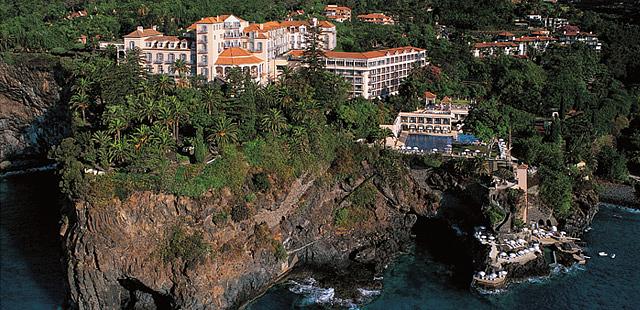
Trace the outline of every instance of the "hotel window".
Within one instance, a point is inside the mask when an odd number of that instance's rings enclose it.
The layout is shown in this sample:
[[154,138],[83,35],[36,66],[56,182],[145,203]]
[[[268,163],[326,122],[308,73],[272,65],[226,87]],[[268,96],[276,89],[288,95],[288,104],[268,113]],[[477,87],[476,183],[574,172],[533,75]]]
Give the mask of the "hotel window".
[[156,56],[156,60],[159,62],[162,62],[163,60],[163,55],[162,53],[158,53]]
[[151,62],[152,60],[152,55],[151,53],[147,53],[146,52],[145,57],[148,62]]
[[181,60],[186,61],[186,54],[181,54],[180,57]]
[[208,31],[207,30],[207,26],[206,25],[202,25],[201,27],[201,31],[204,32]]
[[129,45],[130,50],[131,49],[134,49],[135,47],[135,42],[131,41]]
[[168,55],[168,60],[171,64],[172,63],[175,61],[175,55],[172,53]]
[[208,79],[208,68],[203,68],[201,72],[204,77]]
[[207,63],[207,59],[206,55],[202,55],[201,58],[201,63],[205,64]]
[[162,74],[164,73],[164,69],[162,65],[159,65],[158,67],[158,71],[161,75]]
[[151,47],[152,43],[151,42],[147,42],[146,45],[146,47]]

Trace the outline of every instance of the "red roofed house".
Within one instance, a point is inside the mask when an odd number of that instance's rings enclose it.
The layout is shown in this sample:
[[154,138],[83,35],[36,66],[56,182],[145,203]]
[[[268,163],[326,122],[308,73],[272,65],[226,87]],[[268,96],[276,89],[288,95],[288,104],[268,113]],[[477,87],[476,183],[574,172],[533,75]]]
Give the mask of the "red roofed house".
[[475,43],[472,52],[473,55],[480,58],[501,55],[513,55],[511,56],[519,55],[519,47],[517,43],[511,42],[485,42]]
[[150,28],[137,27],[136,30],[124,36],[124,46],[126,51],[136,49],[140,50],[141,61],[143,66],[148,72],[156,74],[168,74],[173,76],[177,75],[173,66],[175,60],[181,59],[186,63],[191,72],[195,64],[195,55],[190,43],[186,38],[180,38],[173,36],[165,36],[154,27]]
[[595,34],[591,33],[581,32],[578,26],[571,25],[567,25],[558,29],[558,37],[560,44],[569,45],[573,44],[577,42],[581,42],[599,52],[602,48],[602,43],[599,42],[598,38]]
[[390,25],[394,24],[394,22],[393,18],[385,15],[381,13],[372,13],[368,14],[360,15],[357,16],[358,20],[365,22],[383,25]]
[[351,10],[349,7],[334,5],[327,5],[324,9],[324,14],[327,18],[337,22],[351,21]]

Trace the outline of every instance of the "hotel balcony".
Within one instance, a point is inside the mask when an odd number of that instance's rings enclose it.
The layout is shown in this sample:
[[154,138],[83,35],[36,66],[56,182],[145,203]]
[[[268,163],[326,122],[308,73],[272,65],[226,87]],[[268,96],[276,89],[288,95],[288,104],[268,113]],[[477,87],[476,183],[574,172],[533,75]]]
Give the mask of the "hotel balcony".
[[154,64],[163,64],[163,60],[161,59],[156,59],[155,61],[154,59]]
[[237,38],[238,39],[242,37],[242,34],[238,33],[225,33],[224,38],[233,39]]
[[197,34],[206,34],[209,32],[206,30],[199,30],[198,29]]
[[206,67],[207,65],[207,63],[205,62],[200,62],[202,63],[198,63],[198,67]]
[[204,54],[208,53],[208,50],[206,49],[198,49],[197,52],[199,54]]

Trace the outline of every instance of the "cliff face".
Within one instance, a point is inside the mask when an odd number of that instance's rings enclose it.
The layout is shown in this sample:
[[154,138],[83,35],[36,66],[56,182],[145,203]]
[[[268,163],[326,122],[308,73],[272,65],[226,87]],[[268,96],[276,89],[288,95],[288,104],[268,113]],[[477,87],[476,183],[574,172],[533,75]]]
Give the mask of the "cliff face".
[[[148,308],[220,309],[235,308],[254,297],[294,266],[323,269],[379,271],[391,258],[410,244],[411,230],[418,216],[432,216],[436,213],[440,193],[418,184],[407,172],[402,185],[365,172],[362,178],[349,185],[343,183],[333,184],[322,178],[304,176],[282,189],[259,194],[253,202],[238,201],[229,191],[210,193],[199,199],[191,199],[150,192],[135,192],[123,201],[113,198],[104,203],[77,202],[68,213],[68,220],[61,233],[65,236],[68,280],[72,307],[81,309]],[[199,233],[210,250],[203,260],[196,262],[185,261],[181,258],[168,261],[161,256],[166,247],[167,233],[174,227],[183,227],[186,235]],[[365,183],[375,189],[375,204],[359,208],[359,219],[350,225],[339,225],[336,220],[336,210],[346,207],[353,209],[349,196]],[[254,212],[244,220],[220,218],[222,206],[232,206],[246,203]]]
[[9,168],[18,168],[29,161],[45,158],[47,152],[51,146],[59,143],[62,138],[68,135],[70,124],[67,106],[61,103],[61,98],[65,98],[64,78],[49,64],[38,64],[34,63],[14,65],[9,65],[0,60],[0,171]]

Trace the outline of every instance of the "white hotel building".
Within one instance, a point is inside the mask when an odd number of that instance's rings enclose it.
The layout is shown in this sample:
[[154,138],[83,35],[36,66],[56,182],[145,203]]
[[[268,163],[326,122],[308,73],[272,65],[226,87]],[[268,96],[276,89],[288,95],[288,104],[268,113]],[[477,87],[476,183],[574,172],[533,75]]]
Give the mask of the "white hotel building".
[[[408,76],[412,69],[427,65],[425,49],[409,47],[403,47],[379,50],[359,53],[345,52],[325,51],[325,66],[328,71],[345,78],[352,86],[351,95],[369,98],[384,97],[390,95],[397,94],[402,80]],[[303,53],[300,49],[288,53],[290,62],[300,61]]]

